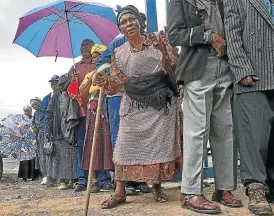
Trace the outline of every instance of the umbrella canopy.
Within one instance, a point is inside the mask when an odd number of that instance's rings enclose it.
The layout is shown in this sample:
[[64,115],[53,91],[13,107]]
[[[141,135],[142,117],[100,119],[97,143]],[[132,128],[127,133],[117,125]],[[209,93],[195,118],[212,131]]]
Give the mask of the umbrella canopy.
[[8,156],[17,158],[21,161],[34,159],[36,156],[36,136],[31,128],[32,120],[28,117],[24,115],[9,115],[6,119],[0,122],[0,138],[1,136],[0,145],[0,152]]
[[73,0],[60,0],[48,5],[34,9],[20,18],[19,25],[15,36],[14,43],[23,47],[38,57],[47,56],[55,56],[69,58],[74,58],[80,56],[80,46],[83,39],[88,38],[99,44],[107,44],[112,40],[120,33],[116,23],[116,17],[113,9],[105,5],[98,3],[86,3]]

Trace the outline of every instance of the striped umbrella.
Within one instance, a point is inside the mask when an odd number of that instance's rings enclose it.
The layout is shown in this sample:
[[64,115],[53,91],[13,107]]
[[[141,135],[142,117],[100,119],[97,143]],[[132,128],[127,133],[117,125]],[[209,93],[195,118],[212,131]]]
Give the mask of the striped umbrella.
[[108,44],[120,33],[116,23],[116,17],[113,9],[105,5],[98,3],[86,3],[74,0],[59,0],[51,4],[33,9],[22,17],[20,19],[19,25],[15,36],[14,43],[23,47],[29,51],[34,55],[38,57],[47,56],[56,56],[68,58],[74,58],[80,56],[80,46],[83,39],[88,38],[99,44]]

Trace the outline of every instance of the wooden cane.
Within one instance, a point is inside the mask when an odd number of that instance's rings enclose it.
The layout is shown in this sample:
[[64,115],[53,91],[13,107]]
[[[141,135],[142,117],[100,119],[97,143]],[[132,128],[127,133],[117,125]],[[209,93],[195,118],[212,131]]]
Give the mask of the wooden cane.
[[101,87],[99,91],[99,98],[96,115],[94,132],[93,137],[91,152],[91,154],[89,168],[88,182],[86,195],[85,206],[85,211],[84,215],[86,216],[88,215],[88,211],[90,199],[90,194],[92,185],[93,175],[93,162],[95,154],[95,152],[94,150],[98,144],[96,139],[98,135],[99,131],[100,123],[100,117],[102,108],[103,94],[103,87]]

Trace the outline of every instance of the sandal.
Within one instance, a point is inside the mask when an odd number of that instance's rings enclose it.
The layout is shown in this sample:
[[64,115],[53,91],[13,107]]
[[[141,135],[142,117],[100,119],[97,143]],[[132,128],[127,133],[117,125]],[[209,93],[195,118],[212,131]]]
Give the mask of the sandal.
[[168,201],[168,199],[167,195],[163,192],[161,187],[159,188],[155,188],[155,186],[153,186],[152,189],[152,193],[154,197],[154,200],[159,203],[164,203]]
[[110,209],[116,207],[121,204],[125,203],[126,201],[126,196],[120,197],[119,196],[117,200],[117,197],[115,195],[111,195],[110,198],[105,201],[101,204],[101,208],[104,209]]

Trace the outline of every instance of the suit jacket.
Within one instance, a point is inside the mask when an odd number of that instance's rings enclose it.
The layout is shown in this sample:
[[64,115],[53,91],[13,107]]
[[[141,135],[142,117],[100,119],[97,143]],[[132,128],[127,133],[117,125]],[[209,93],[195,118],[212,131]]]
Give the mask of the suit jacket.
[[[274,90],[274,24],[265,4],[264,0],[223,0],[224,4],[225,22],[226,36],[228,47],[228,51],[229,63],[234,76],[234,93],[240,93],[253,91]],[[255,85],[255,87],[245,87],[239,84],[239,83],[244,77],[250,75],[257,75],[260,79]]]
[[[168,29],[169,39],[170,43],[174,46],[181,46],[181,51],[176,71],[178,85],[199,79],[203,74],[206,68],[207,62],[208,53],[208,49],[209,45],[204,45],[204,39],[205,27],[201,18],[198,13],[198,9],[195,0],[170,0],[169,6],[168,19]],[[224,17],[223,4],[221,0],[217,0],[217,5],[219,8],[222,18]]]

